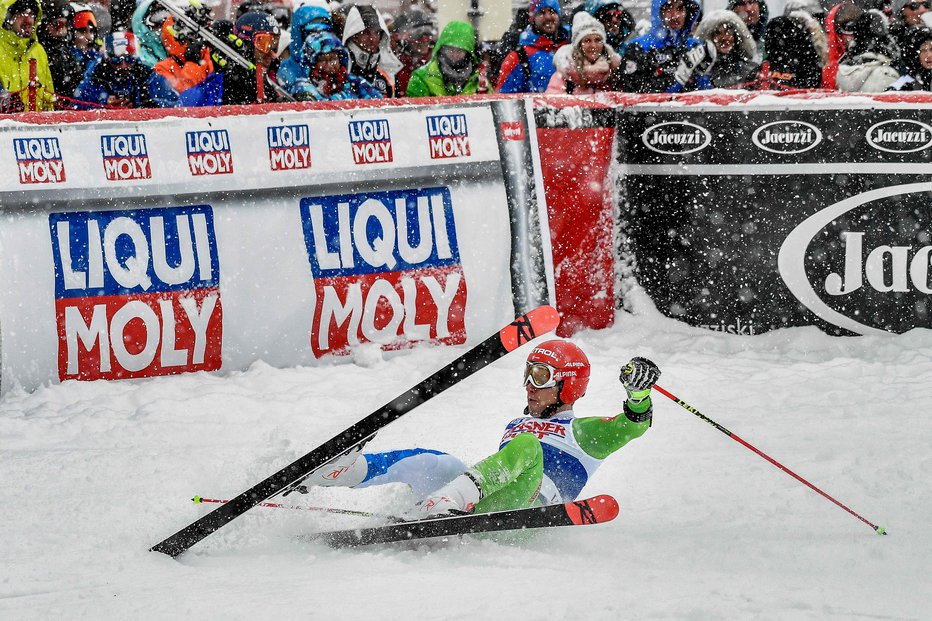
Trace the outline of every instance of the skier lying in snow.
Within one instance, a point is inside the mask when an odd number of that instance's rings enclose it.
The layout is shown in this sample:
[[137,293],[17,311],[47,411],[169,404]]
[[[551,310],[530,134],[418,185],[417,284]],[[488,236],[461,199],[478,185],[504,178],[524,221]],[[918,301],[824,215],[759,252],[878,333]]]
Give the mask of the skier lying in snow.
[[623,413],[609,418],[596,417],[574,418],[572,405],[586,393],[591,365],[582,350],[568,341],[551,340],[536,346],[528,357],[524,375],[527,403],[524,415],[507,424],[498,452],[468,468],[457,457],[438,451],[419,448],[368,454],[354,452],[309,476],[296,490],[305,494],[309,486],[341,486],[357,488],[396,482],[407,483],[421,500],[408,517],[414,519],[466,512],[484,513],[566,502],[576,499],[590,477],[605,458],[645,432],[651,425],[651,388],[660,376],[660,369],[646,358],[635,357],[621,370],[620,379],[627,392]]

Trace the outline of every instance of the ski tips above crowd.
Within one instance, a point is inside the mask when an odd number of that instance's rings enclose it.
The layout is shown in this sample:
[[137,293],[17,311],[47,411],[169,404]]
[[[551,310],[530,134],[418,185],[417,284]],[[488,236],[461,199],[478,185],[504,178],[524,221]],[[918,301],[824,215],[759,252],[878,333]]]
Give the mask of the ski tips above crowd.
[[537,92],[583,94],[605,91],[669,93],[717,88],[772,90],[818,89],[864,92],[895,90],[932,90],[932,14],[929,0],[787,0],[783,15],[771,15],[766,0],[728,0],[726,9],[704,12],[699,0],[652,0],[649,14],[635,16],[625,0],[532,0],[514,12],[513,22],[496,41],[479,41],[473,24],[463,20],[439,24],[432,0],[398,0],[394,14],[368,4],[317,0],[234,0],[233,15],[219,15],[219,8],[196,0],[111,0],[107,9],[94,0],[85,4],[63,0],[0,0],[0,114],[34,110],[236,105],[272,102]]

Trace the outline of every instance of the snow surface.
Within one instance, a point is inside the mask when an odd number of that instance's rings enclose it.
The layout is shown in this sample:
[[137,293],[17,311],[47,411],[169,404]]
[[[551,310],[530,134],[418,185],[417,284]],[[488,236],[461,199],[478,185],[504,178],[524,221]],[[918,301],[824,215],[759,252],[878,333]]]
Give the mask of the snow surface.
[[[535,536],[464,540],[458,543],[337,550],[293,540],[298,533],[363,523],[364,519],[300,511],[256,508],[176,560],[146,550],[208,510],[189,501],[194,494],[218,498],[235,495],[369,413],[456,355],[459,348],[422,348],[389,356],[366,348],[351,365],[278,370],[260,363],[235,376],[195,375],[110,383],[66,383],[30,393],[14,390],[0,402],[0,559],[0,619],[563,619],[932,619],[932,498],[932,418],[932,330],[915,330],[902,336],[836,338],[812,328],[789,329],[752,337],[710,333],[662,317],[641,298],[632,313],[620,312],[611,330],[582,333],[573,339],[588,352],[594,367],[589,393],[577,406],[577,415],[614,415],[623,403],[617,368],[632,355],[649,356],[663,368],[661,385],[891,533],[884,537],[674,403],[656,394],[653,429],[606,461],[583,494],[612,493],[619,499],[623,513],[610,525],[546,531]],[[520,376],[525,350],[503,359],[386,428],[369,447],[378,450],[417,445],[447,450],[472,463],[495,450],[503,426],[524,407]],[[297,502],[378,511],[398,511],[411,501],[405,488],[395,485],[361,490],[317,490]]]

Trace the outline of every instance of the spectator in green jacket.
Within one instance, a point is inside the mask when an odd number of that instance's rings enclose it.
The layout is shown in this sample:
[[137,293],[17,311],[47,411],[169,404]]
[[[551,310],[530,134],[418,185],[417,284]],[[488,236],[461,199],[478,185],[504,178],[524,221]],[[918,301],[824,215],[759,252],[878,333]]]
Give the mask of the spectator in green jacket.
[[478,76],[479,62],[475,47],[475,31],[469,23],[461,21],[453,21],[446,26],[439,36],[429,63],[414,71],[407,86],[406,95],[412,97],[461,95],[477,94],[479,80]]

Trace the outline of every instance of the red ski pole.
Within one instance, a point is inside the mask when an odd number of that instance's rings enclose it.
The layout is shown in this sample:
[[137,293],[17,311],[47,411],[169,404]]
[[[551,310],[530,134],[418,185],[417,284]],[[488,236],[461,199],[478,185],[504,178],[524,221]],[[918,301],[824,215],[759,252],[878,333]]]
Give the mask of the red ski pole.
[[883,527],[873,524],[862,516],[812,484],[791,470],[716,422],[706,416],[690,405],[657,384],[652,387],[685,409],[703,420],[769,462],[844,510],[869,526],[879,535],[886,535],[887,533]]

